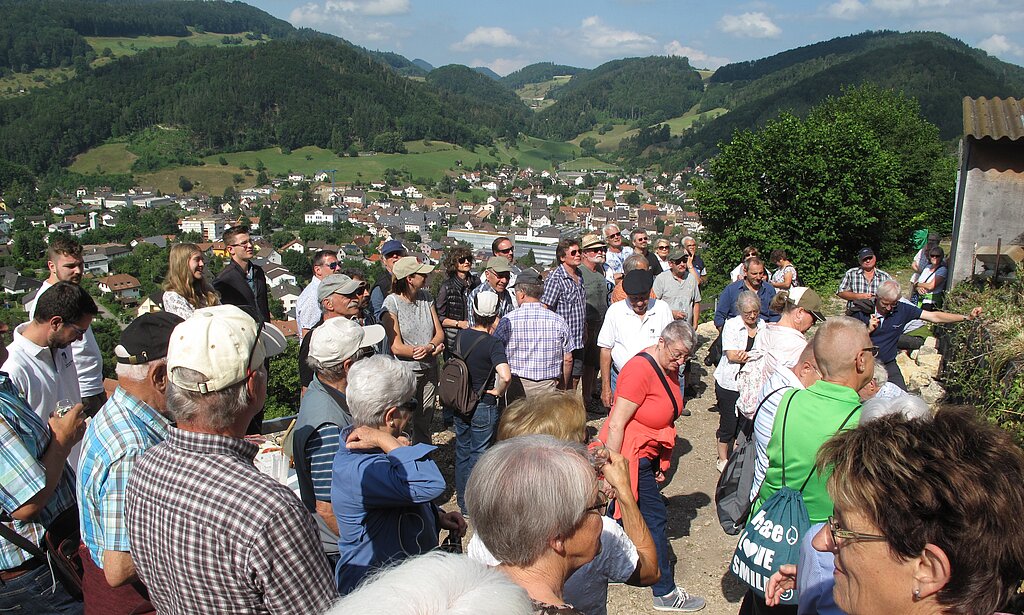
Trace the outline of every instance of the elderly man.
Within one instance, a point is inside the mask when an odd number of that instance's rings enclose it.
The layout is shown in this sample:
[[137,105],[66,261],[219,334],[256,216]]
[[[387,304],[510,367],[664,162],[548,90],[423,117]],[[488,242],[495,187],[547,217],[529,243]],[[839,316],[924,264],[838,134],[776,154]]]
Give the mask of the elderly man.
[[[644,349],[657,343],[665,326],[673,321],[671,308],[662,300],[651,298],[653,277],[648,270],[638,269],[627,273],[623,280],[623,289],[626,294],[626,300],[614,303],[609,307],[601,330],[598,337],[598,345],[601,349],[600,364],[602,383],[602,404],[611,408],[618,373],[631,358]],[[689,411],[684,409],[683,415],[688,415]]]
[[273,325],[262,325],[233,305],[202,308],[174,329],[168,349],[167,405],[176,422],[165,441],[149,449],[135,467],[129,479],[126,496],[126,514],[133,561],[157,611],[168,614],[203,613],[242,614],[286,612],[322,613],[337,596],[315,526],[307,510],[288,487],[256,469],[253,462],[259,446],[244,439],[246,427],[265,402],[267,381],[264,359],[283,351],[287,341]]
[[847,301],[846,309],[848,314],[852,315],[855,311],[854,306],[854,301],[861,300],[874,300],[879,287],[883,282],[893,279],[890,275],[884,271],[876,268],[877,257],[871,248],[865,247],[860,250],[857,255],[859,266],[846,271],[840,284],[837,296]]
[[607,260],[609,279],[613,284],[621,280],[625,272],[623,270],[623,263],[633,252],[632,248],[623,245],[623,237],[620,229],[617,225],[609,223],[603,227],[602,232],[607,243]]
[[609,305],[609,298],[612,284],[608,279],[610,270],[606,262],[607,245],[598,234],[590,234],[582,238],[583,261],[580,270],[586,294],[586,331],[583,361],[582,392],[585,404],[590,408],[596,410],[596,406],[600,404],[600,392],[595,388],[600,366],[600,351],[597,345],[597,338],[603,323],[604,317]]
[[[333,274],[325,278],[318,287],[317,296],[321,311],[321,320],[310,330],[312,332],[330,320],[338,317],[352,320],[358,320],[361,313],[361,307],[365,298],[365,282],[355,280],[345,274]],[[313,379],[313,371],[307,361],[310,347],[310,339],[308,334],[300,344],[298,359],[298,367],[301,386],[304,392]]]
[[[6,373],[0,372],[0,509],[4,519],[0,531],[0,613],[82,613],[82,606],[54,579],[45,557],[42,544],[44,532],[57,520],[77,526],[75,515],[74,474],[66,461],[74,445],[80,441],[84,432],[86,415],[82,404],[77,404],[64,415],[41,418],[20,394]],[[7,361],[7,349],[0,345],[0,363]],[[7,334],[7,325],[0,322],[0,332]]]
[[[625,275],[634,270],[650,270],[650,266],[645,256],[635,252],[625,259],[623,266],[623,271]],[[610,302],[614,303],[626,299],[626,294],[623,288],[623,279],[620,278],[615,284],[610,294]],[[652,271],[652,276],[656,274]],[[652,289],[652,298],[654,297]]]
[[[510,238],[501,235],[492,242],[492,256],[507,259],[509,266],[511,275],[509,285],[509,287],[513,286],[518,275],[521,271],[521,268],[515,264],[514,245]],[[481,282],[486,282],[485,275],[481,274]]]
[[917,319],[936,324],[944,324],[960,322],[977,318],[982,312],[982,307],[975,307],[966,315],[955,314],[941,311],[923,311],[916,306],[900,301],[901,293],[900,285],[894,280],[887,280],[877,287],[874,313],[869,315],[862,312],[854,312],[853,316],[868,326],[872,343],[877,347],[877,358],[884,366],[888,375],[888,382],[906,391],[907,385],[896,361],[898,351],[897,344],[906,324]]
[[173,329],[184,320],[165,311],[141,315],[122,332],[115,352],[118,387],[90,423],[83,441],[77,486],[83,546],[80,550],[84,569],[83,588],[87,613],[122,614],[153,612],[144,588],[139,582],[130,552],[130,545],[124,513],[125,489],[133,468],[146,450],[165,440],[171,421],[166,405],[167,370],[166,365],[167,348]]
[[362,327],[353,320],[345,318],[331,318],[311,332],[307,362],[315,373],[308,389],[302,398],[294,430],[293,452],[300,497],[317,524],[324,551],[333,567],[338,561],[338,531],[331,500],[331,473],[334,456],[341,445],[339,434],[344,427],[352,424],[345,395],[349,370],[356,361],[373,353],[373,347],[385,338],[384,328],[380,325]]
[[295,305],[296,319],[299,330],[299,336],[301,340],[320,320],[322,314],[317,296],[317,290],[322,280],[336,271],[340,264],[335,251],[329,250],[320,250],[315,253],[312,260],[312,270],[313,276],[310,282],[301,293]]
[[396,262],[407,255],[405,248],[401,241],[395,240],[388,240],[381,245],[380,253],[384,270],[375,282],[371,290],[370,299],[371,312],[375,321],[379,322],[385,298],[391,293],[392,270]]
[[578,239],[562,239],[556,246],[556,256],[561,264],[549,273],[544,285],[544,293],[541,298],[541,303],[564,318],[570,329],[573,358],[572,379],[567,388],[574,390],[583,372],[583,351],[586,329],[586,312],[587,298],[580,268],[583,258]]
[[[102,356],[91,326],[88,326],[81,338],[71,344],[70,351],[75,364],[80,394],[88,416],[94,416],[107,398],[103,385],[103,375]],[[47,264],[50,274],[35,294],[36,299],[51,286],[61,281],[79,285],[84,272],[84,264],[81,244],[66,235],[57,235],[51,239],[47,252],[48,258]],[[29,320],[33,319],[36,301],[34,300],[26,306]]]
[[770,310],[769,306],[776,293],[775,288],[770,284],[765,284],[766,276],[764,263],[756,256],[746,258],[742,265],[744,273],[743,278],[726,286],[719,297],[715,311],[714,318],[715,325],[720,331],[726,320],[738,315],[736,308],[736,300],[743,291],[751,291],[757,295],[761,305],[761,318],[767,322],[776,322],[780,319],[781,315]]
[[[516,297],[507,289],[512,286],[511,281],[513,273],[508,260],[503,256],[493,256],[487,261],[483,276],[483,283],[479,285],[470,292],[467,298],[467,305],[474,305],[475,297],[481,292],[489,291],[497,294],[499,299],[497,314],[499,318],[509,313],[517,307]],[[467,310],[467,318],[470,327],[475,326],[475,320],[472,310]]]
[[570,381],[573,361],[572,352],[573,337],[564,319],[556,313],[546,309],[540,301],[544,290],[544,283],[538,273],[532,269],[522,271],[515,287],[519,307],[501,318],[493,335],[505,344],[508,361],[513,377],[513,395],[535,395],[541,392],[563,387]]
[[669,305],[672,310],[673,318],[686,320],[694,329],[698,326],[701,296],[699,288],[699,279],[693,272],[689,261],[691,256],[685,251],[678,251],[669,255],[670,269],[659,274],[655,277],[653,289],[656,298],[663,300]]

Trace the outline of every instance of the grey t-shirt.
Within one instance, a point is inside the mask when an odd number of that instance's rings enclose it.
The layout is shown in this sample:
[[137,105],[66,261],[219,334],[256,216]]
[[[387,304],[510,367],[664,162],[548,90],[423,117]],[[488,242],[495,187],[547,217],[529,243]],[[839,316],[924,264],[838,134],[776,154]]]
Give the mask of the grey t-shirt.
[[[433,300],[428,291],[420,289],[414,302],[409,302],[405,298],[393,293],[388,295],[384,301],[382,311],[390,313],[397,321],[399,331],[404,343],[411,345],[424,345],[429,344],[434,336],[434,327],[432,311]],[[420,371],[428,369],[429,362],[399,358],[414,363],[414,369]],[[435,359],[430,357],[431,362]]]

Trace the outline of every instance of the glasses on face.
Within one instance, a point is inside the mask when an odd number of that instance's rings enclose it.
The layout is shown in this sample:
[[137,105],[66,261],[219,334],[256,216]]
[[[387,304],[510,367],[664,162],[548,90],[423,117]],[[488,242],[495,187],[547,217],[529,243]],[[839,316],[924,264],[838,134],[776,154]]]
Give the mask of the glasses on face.
[[842,529],[832,515],[828,519],[828,526],[832,542],[837,548],[842,546],[841,541],[887,541],[886,537],[880,535],[863,533]]
[[333,271],[338,269],[340,266],[340,262],[336,261],[332,261],[334,262],[324,263],[324,265]]
[[598,489],[597,496],[597,503],[584,510],[584,517],[587,513],[594,512],[603,516],[606,512],[609,500],[606,494],[602,491]]
[[457,262],[460,264],[470,264],[473,262],[471,258],[467,257],[461,257],[463,258],[459,258]]
[[634,241],[641,242],[648,242],[650,238],[646,237],[638,237],[634,239],[636,240]]
[[872,347],[862,348],[861,351],[864,352],[870,352],[870,353],[873,357],[877,357],[878,356],[879,348],[878,346],[870,346]]
[[658,246],[657,245],[656,250],[668,250],[669,248],[669,246]]
[[586,252],[590,252],[603,254],[606,253],[606,248],[602,247],[598,248],[591,248],[584,251]]
[[73,323],[65,322],[65,324],[74,330],[79,338],[83,338],[88,330],[79,327]]
[[618,238],[622,236],[622,232],[617,232],[615,233],[606,235],[606,239]]
[[498,249],[496,250],[496,254],[508,254],[512,252],[514,248],[514,247],[510,246],[509,247],[502,249]]
[[247,240],[247,241],[234,244],[230,244],[229,247],[242,247],[253,246],[254,242],[251,240]]
[[669,357],[670,362],[684,362],[688,359],[689,355],[689,350],[685,349],[679,350],[675,350],[665,347],[669,352]]
[[877,305],[884,308],[887,310],[893,310],[897,305],[899,303],[898,300],[894,301],[889,301],[880,299],[876,299]]
[[580,254],[580,250],[576,249],[577,250],[568,250],[567,253],[570,256],[576,256]]
[[512,277],[510,272],[493,272],[496,277],[496,278],[501,279],[508,280]]
[[748,317],[752,317],[760,314],[759,308],[758,310],[749,310],[741,312],[741,315]]

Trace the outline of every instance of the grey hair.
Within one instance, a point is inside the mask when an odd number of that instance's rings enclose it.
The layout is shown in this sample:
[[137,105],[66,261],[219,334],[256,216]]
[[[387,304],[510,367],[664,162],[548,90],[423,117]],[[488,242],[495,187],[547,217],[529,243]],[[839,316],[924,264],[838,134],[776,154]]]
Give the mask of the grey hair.
[[[214,429],[226,429],[236,422],[238,416],[247,411],[251,402],[246,379],[221,390],[204,394],[179,387],[169,380],[167,387],[167,408],[176,423],[192,423],[199,421]],[[175,378],[189,383],[206,382],[207,376],[198,371],[177,366],[174,370]]]
[[611,223],[606,223],[602,228],[602,234],[606,236],[608,230],[613,228],[618,231],[622,230],[617,224]]
[[888,382],[888,373],[882,363],[876,360],[874,367],[873,379],[876,385],[880,388]]
[[914,395],[906,394],[895,397],[885,398],[874,397],[864,402],[861,409],[861,415],[859,421],[859,425],[890,415],[898,414],[909,420],[924,418],[928,419],[932,418],[931,409],[923,399]]
[[126,380],[136,382],[141,382],[147,380],[151,368],[167,364],[166,356],[146,363],[138,364],[134,364],[117,363],[115,367],[115,372],[119,380]]
[[691,325],[684,320],[674,320],[664,327],[661,336],[668,344],[682,343],[688,351],[692,351],[694,347],[695,337],[695,333]]
[[738,313],[743,313],[743,306],[755,307],[760,311],[761,303],[759,296],[753,292],[748,290],[740,293],[737,298],[735,305],[735,308]]
[[407,559],[398,565],[381,569],[367,578],[359,587],[336,603],[324,615],[342,615],[352,613],[388,613],[392,615],[530,615],[533,610],[528,594],[501,571],[464,556],[436,551]]
[[640,268],[644,265],[648,265],[648,261],[644,255],[637,253],[635,253],[625,259],[623,263],[623,272],[626,273]]
[[894,280],[888,280],[881,283],[876,292],[876,297],[889,301],[898,300],[902,294],[900,284]]
[[415,377],[410,367],[404,362],[385,355],[375,355],[356,362],[349,371],[346,392],[346,397],[353,422],[356,426],[378,427],[384,424],[384,418],[387,411],[392,408],[400,407],[414,396],[415,388]]
[[689,241],[696,243],[696,241],[694,237],[687,235],[682,238],[681,243],[684,245]]
[[571,536],[593,502],[596,486],[596,476],[583,445],[561,441],[547,435],[529,435],[512,438],[498,443],[485,453],[474,468],[466,488],[465,499],[477,533],[493,557],[501,563],[522,567],[531,565],[544,554],[551,539]]
[[518,282],[514,288],[518,292],[520,292],[529,297],[536,299],[540,299],[543,295],[543,281],[539,284],[535,284],[524,282]]
[[307,357],[306,363],[314,372],[321,381],[325,380],[337,382],[346,376],[345,361],[341,363],[328,367],[324,366],[322,362],[312,357]]

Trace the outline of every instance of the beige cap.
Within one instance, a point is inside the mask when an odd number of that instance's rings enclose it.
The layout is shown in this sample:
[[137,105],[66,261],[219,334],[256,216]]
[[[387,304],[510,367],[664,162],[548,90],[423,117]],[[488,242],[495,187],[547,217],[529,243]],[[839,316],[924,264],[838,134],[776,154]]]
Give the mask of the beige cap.
[[399,259],[393,267],[392,272],[397,279],[403,279],[414,273],[421,273],[426,274],[431,272],[435,269],[433,265],[425,264],[420,263],[416,257],[412,256],[407,256]]
[[493,256],[487,260],[485,269],[493,270],[496,273],[511,272],[511,267],[508,259],[503,256]]
[[385,330],[381,325],[375,324],[363,327],[351,319],[336,317],[325,321],[312,330],[309,348],[308,357],[317,360],[324,367],[330,368],[339,365],[356,354],[360,348],[371,348],[383,340],[385,336]]
[[[265,323],[258,337],[259,326],[254,319],[236,305],[221,305],[196,310],[191,317],[175,327],[168,346],[167,367],[170,381],[180,388],[205,394],[211,392],[219,391],[244,380],[248,375],[250,369],[258,368],[266,358],[282,353],[288,344],[282,332],[269,323]],[[203,374],[205,380],[198,382],[184,381],[174,373],[177,368],[187,368]]]
[[582,239],[580,246],[582,250],[586,250],[598,247],[605,247],[607,244],[603,238],[595,234],[587,234]]

